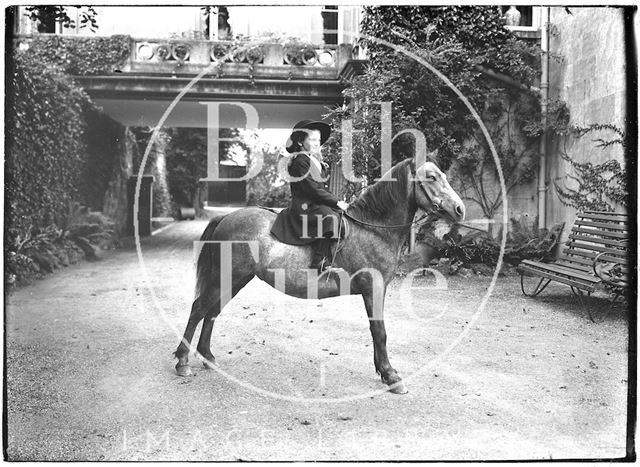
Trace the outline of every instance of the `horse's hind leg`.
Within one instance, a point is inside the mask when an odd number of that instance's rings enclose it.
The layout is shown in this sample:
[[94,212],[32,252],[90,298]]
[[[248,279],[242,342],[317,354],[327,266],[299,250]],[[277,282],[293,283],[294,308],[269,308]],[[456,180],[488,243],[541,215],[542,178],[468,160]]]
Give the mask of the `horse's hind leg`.
[[[211,336],[215,320],[225,305],[218,301],[218,303],[208,311],[204,318],[203,324],[197,348],[198,353],[204,358],[203,364],[206,368],[215,363],[215,358],[210,349]],[[234,277],[232,280],[232,291],[230,299],[233,298],[250,280],[254,276],[250,275],[245,277]]]
[[197,326],[200,321],[213,310],[219,309],[219,296],[212,296],[209,294],[201,295],[193,302],[189,319],[182,339],[177,349],[174,354],[178,361],[176,368],[177,374],[181,376],[187,376],[191,375],[191,370],[188,363],[188,357],[190,348],[190,344]]

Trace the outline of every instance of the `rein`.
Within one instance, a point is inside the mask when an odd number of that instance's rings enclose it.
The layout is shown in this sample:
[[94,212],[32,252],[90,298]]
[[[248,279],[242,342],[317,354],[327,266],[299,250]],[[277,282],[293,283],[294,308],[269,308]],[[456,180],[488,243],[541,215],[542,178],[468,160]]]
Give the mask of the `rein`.
[[359,224],[370,227],[377,228],[387,229],[400,228],[410,226],[416,224],[416,225],[431,213],[425,214],[418,219],[413,221],[409,223],[388,225],[376,224],[370,223],[356,218],[349,214],[345,211],[343,211],[339,214],[346,217]]
[[[343,216],[361,225],[374,228],[387,229],[402,228],[415,225],[422,225],[424,220],[426,222],[430,216],[442,208],[442,200],[438,200],[437,203],[433,201],[422,184],[418,181],[420,187],[429,200],[431,200],[435,209],[427,212],[420,217],[408,223],[388,225],[374,224],[354,217],[347,212],[341,210],[340,215],[338,231],[338,238],[336,246],[331,259],[331,268],[333,268],[337,254],[341,249],[341,233]],[[416,198],[415,189],[416,191],[415,182],[416,184],[415,176],[416,172],[415,167],[412,162],[411,173],[414,178],[412,181],[414,202]],[[453,224],[474,230],[483,231],[480,229],[469,226],[455,221]],[[325,281],[328,282],[329,276],[328,274]],[[345,228],[347,226],[345,222]]]
[[[344,216],[359,224],[370,227],[375,228],[388,229],[401,228],[416,225],[421,225],[422,221],[428,218],[432,214],[438,211],[437,210],[441,209],[442,203],[442,199],[437,203],[433,201],[433,207],[437,209],[427,212],[423,216],[408,223],[388,225],[376,224],[370,223],[356,218],[344,211],[340,213],[341,218]],[[413,190],[414,200],[416,199],[415,192],[416,188],[415,185],[416,181],[415,178],[416,172],[415,167],[412,162],[411,169],[411,174],[414,178],[413,182]],[[458,222],[454,222],[453,225],[457,225],[469,229],[484,232],[484,230],[466,225]],[[420,187],[429,200],[430,198],[422,184],[418,181]]]
[[[340,215],[348,218],[355,222],[368,227],[388,229],[405,227],[413,225],[421,225],[424,220],[429,217],[429,215],[434,213],[436,211],[431,211],[422,215],[422,216],[415,220],[409,223],[392,225],[381,225],[369,223],[355,218],[343,210]],[[487,232],[484,230],[479,228],[473,227],[463,223],[457,222],[453,222],[452,224],[469,229],[478,231],[483,232]]]

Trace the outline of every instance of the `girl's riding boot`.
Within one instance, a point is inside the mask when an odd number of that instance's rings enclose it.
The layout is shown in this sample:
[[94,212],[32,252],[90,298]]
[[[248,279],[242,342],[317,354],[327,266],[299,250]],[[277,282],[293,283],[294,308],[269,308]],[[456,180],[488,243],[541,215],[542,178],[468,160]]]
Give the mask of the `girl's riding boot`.
[[313,255],[311,266],[309,266],[313,269],[317,269],[320,273],[327,269],[330,265],[331,261],[331,250],[332,238],[321,238],[312,244],[314,254]]

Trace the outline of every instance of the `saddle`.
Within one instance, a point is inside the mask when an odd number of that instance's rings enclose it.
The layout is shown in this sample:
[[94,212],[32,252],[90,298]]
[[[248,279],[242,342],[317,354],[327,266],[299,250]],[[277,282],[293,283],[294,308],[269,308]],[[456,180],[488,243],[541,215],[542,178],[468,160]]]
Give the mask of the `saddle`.
[[[328,255],[326,259],[331,262],[337,253],[341,251],[343,246],[343,240],[349,236],[350,230],[350,224],[347,220],[346,216],[340,215],[340,231],[339,239],[333,239],[330,246],[330,251],[326,251]],[[256,205],[255,207],[266,210],[273,213],[278,214],[280,210],[266,206]]]
[[258,205],[255,206],[255,207],[266,210],[273,213],[277,214],[281,211],[280,210],[270,207]]
[[[347,220],[346,216],[340,215],[340,224],[341,222],[340,231],[340,243],[349,236],[350,230],[350,224]],[[279,215],[280,209],[260,205],[256,205],[255,207],[266,210]],[[341,248],[340,244],[338,252]]]

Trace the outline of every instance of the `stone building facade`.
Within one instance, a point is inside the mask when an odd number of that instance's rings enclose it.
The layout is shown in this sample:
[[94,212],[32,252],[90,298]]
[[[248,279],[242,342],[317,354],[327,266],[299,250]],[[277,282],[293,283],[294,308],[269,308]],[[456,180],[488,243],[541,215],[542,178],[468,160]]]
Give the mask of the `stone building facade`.
[[[550,22],[552,26],[550,37],[550,52],[558,55],[559,61],[550,59],[550,82],[549,95],[551,99],[558,98],[565,102],[569,108],[571,125],[583,127],[592,124],[613,124],[625,130],[626,103],[625,44],[623,10],[619,8],[596,7],[590,8],[570,8],[568,12],[564,7],[551,8]],[[602,132],[577,138],[569,136],[549,140],[547,210],[547,218],[551,223],[575,218],[576,210],[560,204],[555,186],[571,186],[566,176],[573,168],[559,155],[562,150],[574,160],[599,164],[611,159],[624,163],[623,149],[619,144],[604,149],[596,147],[595,138],[611,139],[615,135],[610,132]]]
[[[612,124],[625,129],[627,87],[625,69],[624,9],[605,7],[549,7],[549,95],[550,103],[560,100],[567,105],[570,115],[570,125],[583,127],[593,124]],[[565,205],[560,201],[556,187],[573,187],[567,175],[573,174],[571,165],[561,157],[562,151],[577,162],[588,162],[599,164],[614,158],[624,165],[623,148],[619,144],[604,149],[596,147],[595,138],[612,139],[615,135],[610,132],[598,132],[578,138],[574,136],[550,137],[547,144],[546,205],[546,219],[547,229],[560,222],[572,223],[577,211]],[[537,216],[538,185],[537,179],[517,187],[508,196],[508,218],[524,216],[529,218],[529,222],[535,225]],[[495,221],[501,221],[502,212],[498,212]],[[565,227],[563,238],[569,235]]]

